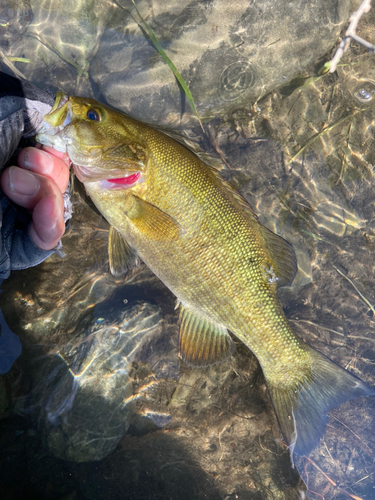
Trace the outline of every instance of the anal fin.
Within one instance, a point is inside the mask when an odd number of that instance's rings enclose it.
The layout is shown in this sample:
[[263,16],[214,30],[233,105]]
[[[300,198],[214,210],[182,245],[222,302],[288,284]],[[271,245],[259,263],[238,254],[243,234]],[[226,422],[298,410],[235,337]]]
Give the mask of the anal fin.
[[111,225],[109,232],[108,248],[110,271],[113,276],[120,276],[126,273],[139,264],[139,259],[122,235]]
[[189,365],[202,367],[211,365],[229,358],[234,353],[234,343],[227,331],[227,329],[219,325],[213,323],[194,312],[193,312],[181,305],[180,316],[180,334],[179,338],[180,348],[180,357]]

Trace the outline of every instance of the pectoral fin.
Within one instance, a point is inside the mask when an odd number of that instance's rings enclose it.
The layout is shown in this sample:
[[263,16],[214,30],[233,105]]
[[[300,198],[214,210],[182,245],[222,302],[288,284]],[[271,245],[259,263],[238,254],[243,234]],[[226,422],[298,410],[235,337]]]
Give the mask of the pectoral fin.
[[131,207],[128,211],[127,215],[137,230],[145,235],[149,238],[157,241],[161,241],[166,239],[170,240],[178,238],[181,233],[181,228],[177,222],[171,217],[155,206],[140,198],[132,194]]
[[109,257],[110,271],[113,276],[119,276],[126,273],[139,264],[139,259],[121,234],[111,225],[109,233],[108,249]]
[[230,357],[234,351],[234,343],[227,331],[227,329],[211,322],[181,305],[180,316],[180,335],[179,339],[180,345],[180,357],[187,363],[193,366],[208,366],[224,360]]

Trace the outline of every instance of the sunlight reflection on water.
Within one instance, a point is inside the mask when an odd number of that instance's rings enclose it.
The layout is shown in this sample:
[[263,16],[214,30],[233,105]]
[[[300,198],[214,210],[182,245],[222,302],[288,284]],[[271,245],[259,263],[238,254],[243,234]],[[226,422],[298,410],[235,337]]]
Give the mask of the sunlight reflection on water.
[[[321,42],[327,51],[335,43],[338,31],[308,43],[317,56],[305,57],[302,38],[309,30],[294,31],[301,38],[297,63],[281,52],[289,44],[265,25],[260,12],[253,13],[254,2],[247,3],[241,21],[235,26],[237,3],[223,16],[229,2],[217,2],[225,11],[210,11],[204,3],[194,2],[184,11],[174,2],[141,2],[137,4],[160,37],[163,46],[182,71],[197,100],[198,109],[214,120],[205,123],[207,134],[204,138],[186,104],[181,117],[181,95],[172,75],[138,25],[129,2],[125,11],[111,2],[25,2],[22,15],[4,9],[0,22],[1,46],[8,56],[28,57],[32,63],[14,63],[35,84],[102,99],[141,118],[173,127],[190,126],[186,133],[210,153],[223,156],[233,169],[221,171],[251,203],[263,223],[291,242],[296,251],[300,268],[292,287],[280,289],[280,299],[297,332],[312,345],[375,385],[374,310],[375,295],[373,254],[375,245],[373,169],[375,164],[373,97],[375,93],[373,59],[354,47],[348,65],[290,93],[268,92],[291,78],[302,67],[314,75],[315,67],[307,66],[324,53],[316,46]],[[80,484],[98,484],[115,500],[118,482],[125,491],[133,491],[152,478],[156,485],[143,498],[155,498],[166,487],[172,499],[184,499],[185,491],[173,489],[173,474],[179,478],[189,499],[201,497],[186,484],[197,482],[210,500],[224,496],[254,495],[258,498],[293,498],[304,489],[293,472],[254,359],[241,345],[235,358],[223,366],[195,371],[177,362],[177,317],[173,310],[173,298],[141,270],[117,300],[108,299],[123,283],[108,277],[106,246],[107,226],[77,202],[74,206],[75,219],[64,240],[68,257],[63,262],[54,257],[35,271],[22,273],[30,284],[25,291],[21,284],[25,279],[12,276],[1,297],[5,318],[25,343],[25,353],[8,377],[16,413],[33,418],[45,447],[66,460],[100,459],[113,452],[98,468],[85,469],[87,477],[76,472]],[[311,491],[308,498],[335,498],[335,488],[314,464],[344,489],[369,500],[373,492],[374,402],[358,400],[342,405],[331,419],[325,439],[310,458],[296,462]],[[155,315],[163,318],[163,336],[148,344],[136,336],[125,346],[120,326],[112,324],[115,315],[124,310],[124,299],[156,300]],[[2,332],[0,342],[12,338],[14,343],[7,349],[6,368],[20,355],[20,342],[0,317]],[[229,40],[237,45],[234,52],[214,52]],[[242,23],[251,19],[263,21],[248,32]],[[374,19],[364,29],[371,40]],[[133,364],[135,353],[142,353],[142,363]],[[98,498],[94,488],[87,492],[88,498]],[[223,23],[233,25],[229,33],[223,31]],[[289,160],[308,144],[292,164]],[[20,383],[22,369],[29,375]],[[88,390],[82,405],[83,386]],[[186,480],[193,469],[194,480]],[[330,25],[339,26],[337,18]]]

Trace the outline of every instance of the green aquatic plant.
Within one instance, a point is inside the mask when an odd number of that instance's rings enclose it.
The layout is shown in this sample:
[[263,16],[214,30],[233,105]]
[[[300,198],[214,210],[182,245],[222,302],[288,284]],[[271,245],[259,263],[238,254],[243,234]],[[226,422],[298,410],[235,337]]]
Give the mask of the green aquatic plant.
[[[300,90],[310,86],[311,85],[316,83],[323,78],[330,74],[331,62],[327,62],[322,66],[321,66],[315,75],[311,76],[308,75],[304,76],[300,75],[294,78],[287,84],[280,89],[280,93],[283,97],[287,97],[297,90]],[[343,67],[346,66],[352,66],[358,64],[358,62],[352,62],[354,63],[338,64],[337,66]]]
[[190,103],[192,109],[197,118],[202,129],[204,131],[202,123],[194,102],[192,95],[185,81],[178,70],[174,64],[165,52],[151,27],[142,16],[139,11],[134,1],[135,0],[131,0],[142,23],[155,47],[161,56],[172,71],[175,77],[181,86]]
[[78,74],[81,75],[88,77],[88,72],[80,66],[73,61],[67,58],[60,52],[56,46],[49,42],[39,34],[32,32],[28,33],[30,34],[24,36],[27,36],[35,39],[38,41],[43,45],[53,52],[65,62],[70,65],[77,70]]
[[29,63],[31,62],[31,60],[26,58],[20,57],[16,57],[8,56],[8,60],[12,62],[16,62]]
[[305,88],[315,83],[327,75],[327,71],[323,74],[318,72],[318,76],[298,76],[290,81],[287,85],[283,86],[280,90],[280,94],[285,98],[293,94],[297,90]]

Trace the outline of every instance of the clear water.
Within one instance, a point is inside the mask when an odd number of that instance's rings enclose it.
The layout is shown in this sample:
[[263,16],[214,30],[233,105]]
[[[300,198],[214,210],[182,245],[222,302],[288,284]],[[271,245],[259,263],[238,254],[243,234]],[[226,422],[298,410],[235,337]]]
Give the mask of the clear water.
[[[191,369],[178,359],[178,317],[173,296],[143,264],[126,280],[109,275],[107,250],[108,226],[86,198],[78,182],[74,180],[72,194],[74,217],[62,241],[66,257],[53,256],[38,267],[12,274],[1,286],[0,305],[4,317],[1,321],[0,434],[0,490],[4,499],[243,499],[374,499],[375,485],[374,398],[353,400],[333,411],[322,443],[309,458],[297,459],[294,470],[282,440],[258,363],[245,346],[238,343],[235,357],[228,362],[206,369]],[[3,64],[12,64],[33,83],[48,89],[95,97],[135,116],[180,132],[218,163],[224,176],[236,186],[254,208],[262,223],[288,240],[297,252],[299,271],[293,285],[280,290],[279,297],[289,320],[301,338],[375,387],[374,308],[375,299],[374,266],[374,121],[375,89],[374,56],[354,42],[335,75],[317,76],[317,69],[333,56],[337,34],[326,45],[327,52],[297,56],[310,62],[296,68],[277,46],[281,59],[275,69],[269,60],[263,68],[256,58],[265,56],[280,39],[277,33],[263,33],[259,26],[268,22],[267,9],[258,11],[258,32],[246,36],[239,30],[231,33],[238,55],[226,54],[213,91],[208,87],[215,69],[213,52],[228,40],[221,33],[222,25],[234,21],[237,9],[247,9],[239,1],[219,16],[209,2],[192,2],[185,10],[173,4],[140,2],[138,6],[189,85],[204,120],[204,135],[171,74],[138,24],[139,19],[130,1],[121,8],[115,2],[17,2],[1,0],[0,47],[4,55]],[[358,34],[374,44],[374,10],[362,20]],[[245,48],[258,40],[269,49],[266,53],[254,50],[253,60]],[[23,57],[30,62],[12,62],[12,57]],[[22,341],[22,356],[15,335]]]

